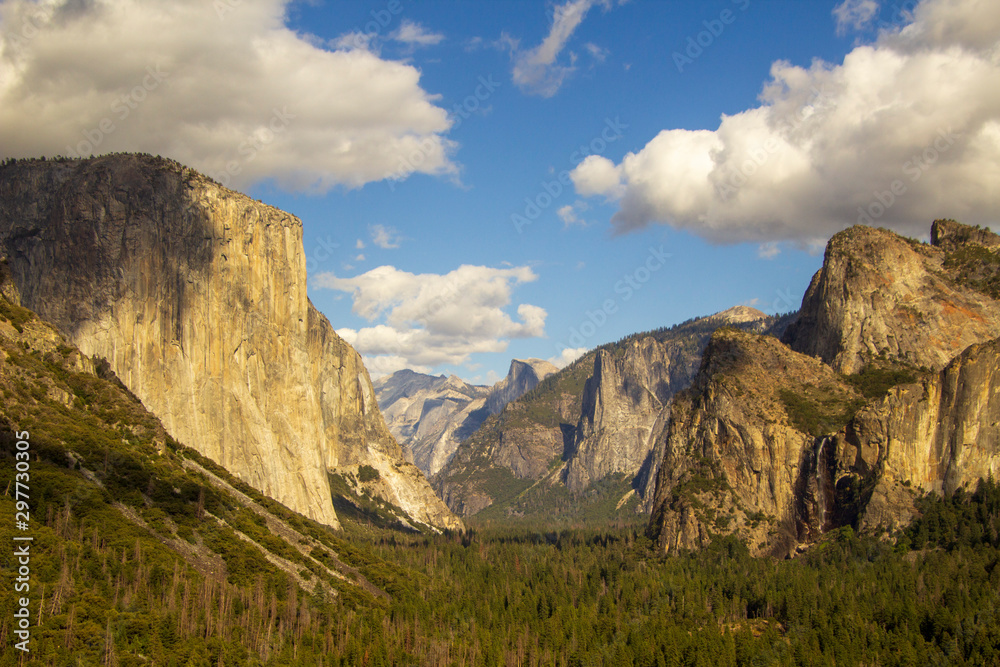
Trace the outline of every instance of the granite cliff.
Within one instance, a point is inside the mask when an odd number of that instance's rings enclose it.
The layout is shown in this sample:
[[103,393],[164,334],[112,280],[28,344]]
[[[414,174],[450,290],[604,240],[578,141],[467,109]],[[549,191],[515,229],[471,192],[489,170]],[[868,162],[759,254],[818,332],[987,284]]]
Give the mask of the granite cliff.
[[454,452],[463,433],[467,436],[476,429],[485,417],[479,418],[488,388],[468,384],[455,376],[433,376],[403,370],[374,381],[375,395],[390,431],[401,445],[407,458],[427,475],[433,475],[446,463]]
[[940,220],[932,227],[932,245],[919,244],[884,230],[852,228],[831,238],[823,265],[805,295],[798,321],[789,326],[782,340],[724,329],[714,334],[692,387],[675,398],[665,434],[649,532],[664,550],[705,547],[715,536],[736,533],[756,553],[788,555],[840,526],[883,535],[907,524],[916,514],[914,499],[923,492],[948,493],[1000,472],[1000,403],[996,397],[1000,356],[1000,306],[996,292],[1000,239],[990,232]]
[[545,515],[557,509],[566,516],[582,513],[600,518],[625,512],[648,511],[663,449],[657,449],[668,416],[671,397],[689,384],[697,372],[701,356],[713,330],[725,325],[760,331],[785,321],[746,307],[737,307],[709,317],[695,319],[677,326],[636,335],[596,349],[542,382],[539,386],[486,421],[476,434],[460,446],[452,460],[434,479],[435,486],[453,511],[468,516],[488,508],[499,516]]
[[163,423],[170,435],[208,456],[257,489],[313,519],[332,526],[338,525],[326,472],[355,471],[363,465],[377,469],[387,501],[402,509],[412,520],[439,527],[461,525],[433,493],[425,478],[404,456],[385,425],[360,356],[340,338],[307,298],[301,222],[296,217],[229,190],[177,163],[147,156],[119,155],[86,160],[58,161],[20,161],[0,168],[0,244],[23,304],[60,328],[85,354],[106,359],[123,382]]
[[506,405],[522,396],[534,388],[547,377],[558,372],[558,368],[549,362],[538,359],[513,359],[506,376],[492,387],[485,399],[484,405],[487,415],[492,415],[500,413]]
[[431,376],[403,370],[374,382],[376,397],[391,432],[401,444],[407,457],[429,477],[435,475],[453,456],[461,441],[474,433],[490,415],[499,413],[506,405],[531,390],[544,378],[558,371],[551,363],[537,359],[513,359],[506,377],[490,387],[470,385],[455,376]]
[[782,339],[794,350],[823,359],[839,372],[856,374],[873,358],[885,356],[903,359],[915,365],[939,369],[970,345],[1000,336],[1000,296],[995,285],[1000,263],[992,249],[1000,244],[1000,238],[986,230],[979,230],[950,221],[935,221],[929,245],[916,242],[882,229],[854,226],[830,238],[821,270],[815,275],[803,299],[799,320],[790,326]]
[[727,329],[718,331],[710,341],[699,375],[690,389],[675,398],[665,434],[664,455],[656,484],[650,533],[666,551],[706,546],[715,535],[736,532],[755,553],[787,553],[799,542],[798,492],[801,479],[809,480],[815,438],[805,420],[797,420],[791,415],[817,413],[817,422],[834,431],[846,422],[861,396],[830,367],[813,358],[792,351],[774,338]]

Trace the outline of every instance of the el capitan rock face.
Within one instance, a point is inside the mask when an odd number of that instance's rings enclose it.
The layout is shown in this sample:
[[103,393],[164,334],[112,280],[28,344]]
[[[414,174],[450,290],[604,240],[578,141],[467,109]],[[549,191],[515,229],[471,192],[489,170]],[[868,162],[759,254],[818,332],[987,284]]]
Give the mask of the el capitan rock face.
[[161,420],[173,437],[209,456],[257,488],[303,514],[336,527],[326,470],[351,469],[363,464],[377,468],[385,481],[389,500],[423,523],[450,528],[460,524],[434,495],[420,471],[405,461],[385,425],[360,356],[340,338],[307,298],[301,222],[293,216],[229,190],[176,163],[146,156],[119,155],[79,161],[23,161],[0,168],[0,243],[24,304],[61,328],[84,353],[106,358],[117,375]]

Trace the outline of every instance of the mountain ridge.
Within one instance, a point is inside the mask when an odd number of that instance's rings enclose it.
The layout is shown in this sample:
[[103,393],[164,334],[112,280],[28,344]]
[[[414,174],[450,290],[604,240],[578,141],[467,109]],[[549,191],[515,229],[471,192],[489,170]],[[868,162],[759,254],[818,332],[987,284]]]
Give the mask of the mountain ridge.
[[491,387],[470,385],[456,376],[431,376],[404,369],[374,382],[376,396],[390,430],[400,443],[406,456],[430,478],[448,463],[462,440],[472,434],[489,416],[497,413],[509,402],[518,398],[558,369],[548,362],[538,359],[513,359],[506,376]]
[[467,517],[490,508],[489,517],[501,519],[533,515],[555,505],[567,516],[579,513],[625,517],[648,509],[659,463],[657,435],[667,415],[669,397],[693,378],[710,332],[723,325],[767,329],[786,320],[740,306],[712,315],[644,333],[634,334],[590,351],[484,422],[483,426],[459,447],[454,458],[433,480],[434,487],[453,511]]

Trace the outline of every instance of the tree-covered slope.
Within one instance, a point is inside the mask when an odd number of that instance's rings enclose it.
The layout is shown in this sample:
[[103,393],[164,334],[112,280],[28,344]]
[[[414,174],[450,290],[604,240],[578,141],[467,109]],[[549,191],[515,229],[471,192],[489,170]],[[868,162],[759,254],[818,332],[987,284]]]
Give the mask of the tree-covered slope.
[[[30,602],[30,656],[39,664],[315,664],[318,657],[341,652],[359,639],[335,633],[336,623],[348,610],[384,607],[393,567],[358,550],[341,536],[258,493],[194,451],[178,445],[100,360],[92,360],[68,344],[58,330],[0,295],[0,483],[6,490],[0,500],[3,581],[0,587],[2,665],[18,664],[15,612],[22,597]],[[20,574],[12,546],[29,544],[29,575]]]

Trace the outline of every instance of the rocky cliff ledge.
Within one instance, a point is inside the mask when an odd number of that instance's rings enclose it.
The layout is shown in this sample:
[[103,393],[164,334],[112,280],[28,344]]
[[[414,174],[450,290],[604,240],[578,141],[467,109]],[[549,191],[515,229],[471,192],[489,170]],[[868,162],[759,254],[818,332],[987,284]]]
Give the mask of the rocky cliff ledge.
[[[836,461],[830,461],[830,479],[842,500],[845,490],[858,489],[858,523],[862,530],[890,531],[908,524],[917,513],[913,505],[914,494],[922,492],[949,494],[964,486],[974,489],[979,478],[1000,479],[1000,339],[971,346],[943,369],[916,382],[895,387],[882,399],[860,411],[847,427],[830,440]],[[843,520],[854,520],[848,505]]]
[[440,527],[458,527],[460,523],[435,496],[423,475],[403,458],[376,405],[370,379],[359,356],[308,301],[301,221],[293,216],[222,187],[194,171],[170,161],[144,156],[121,155],[85,160],[61,161],[22,161],[0,168],[0,244],[24,304],[58,326],[84,353],[105,358],[124,383],[154,412],[175,438],[209,456],[252,485],[295,510],[328,525],[337,526],[326,471],[371,465],[382,475],[389,500],[418,521]]
[[755,553],[785,554],[808,536],[811,528],[820,533],[822,525],[809,527],[809,514],[803,518],[802,503],[811,503],[825,487],[815,489],[815,433],[844,425],[861,396],[829,367],[816,359],[793,352],[774,338],[723,328],[714,334],[693,387],[674,397],[654,499],[650,533],[666,551],[707,546],[714,536],[736,532]]
[[881,355],[903,359],[917,366],[939,369],[970,345],[1000,336],[1000,292],[989,282],[997,277],[1000,260],[991,249],[1000,244],[1000,236],[950,221],[936,221],[932,229],[932,245],[921,244],[880,228],[853,227],[834,236],[828,243],[822,269],[814,277],[804,297],[799,319],[786,332],[782,339],[796,351],[820,357],[839,372],[856,373],[870,360]]
[[915,518],[915,498],[923,492],[948,493],[1000,472],[1000,261],[1000,236],[950,221],[935,222],[930,247],[881,230],[854,227],[830,239],[824,264],[807,292],[799,319],[784,334],[791,348],[774,339],[722,328],[713,336],[693,386],[675,398],[662,447],[664,454],[657,479],[650,533],[664,550],[705,547],[716,535],[737,533],[755,553],[787,555],[842,525],[877,534],[894,531]]

